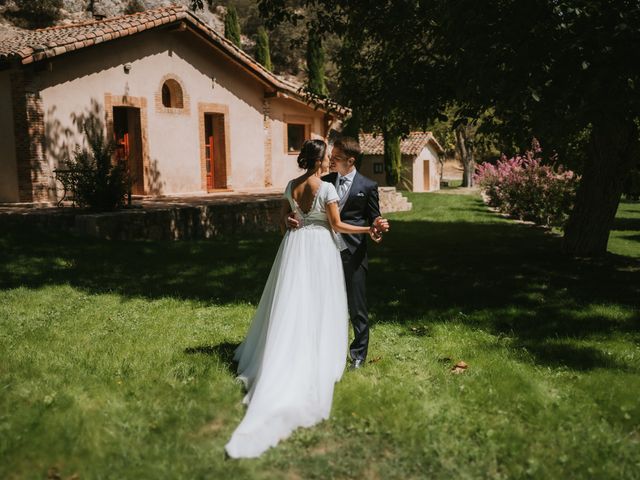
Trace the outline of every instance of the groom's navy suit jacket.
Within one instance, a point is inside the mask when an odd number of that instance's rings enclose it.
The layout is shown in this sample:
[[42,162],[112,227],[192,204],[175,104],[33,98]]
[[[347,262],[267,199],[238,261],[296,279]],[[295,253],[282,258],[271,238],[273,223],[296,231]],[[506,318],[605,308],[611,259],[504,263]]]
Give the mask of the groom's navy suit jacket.
[[[370,226],[377,217],[380,215],[378,187],[377,183],[356,172],[350,189],[348,193],[348,197],[340,213],[341,220],[352,225],[361,226]],[[361,264],[368,269],[367,244],[367,234],[341,234],[348,248],[350,255],[350,262],[354,268]],[[324,176],[321,180],[334,184],[336,184],[338,174],[334,172]]]

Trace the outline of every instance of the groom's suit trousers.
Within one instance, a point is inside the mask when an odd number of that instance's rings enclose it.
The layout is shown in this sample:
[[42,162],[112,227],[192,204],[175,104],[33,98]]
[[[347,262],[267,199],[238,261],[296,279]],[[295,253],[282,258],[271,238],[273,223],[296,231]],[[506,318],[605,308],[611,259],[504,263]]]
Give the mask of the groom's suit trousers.
[[[341,234],[347,246],[347,250],[341,252],[347,292],[349,314],[354,333],[354,339],[350,347],[350,355],[353,360],[365,360],[367,355],[369,338],[369,331],[366,295],[366,280],[368,265],[367,247],[368,235],[364,234]],[[378,188],[377,183],[356,172],[340,213],[341,220],[352,225],[361,226],[371,225],[380,214]],[[332,173],[322,177],[324,181],[338,185],[338,173]]]
[[355,359],[365,360],[367,355],[369,338],[369,331],[368,316],[366,296],[366,283],[367,269],[362,262],[356,258],[347,250],[342,252],[342,258],[347,294],[349,313],[354,332],[354,339],[350,346],[350,358]]

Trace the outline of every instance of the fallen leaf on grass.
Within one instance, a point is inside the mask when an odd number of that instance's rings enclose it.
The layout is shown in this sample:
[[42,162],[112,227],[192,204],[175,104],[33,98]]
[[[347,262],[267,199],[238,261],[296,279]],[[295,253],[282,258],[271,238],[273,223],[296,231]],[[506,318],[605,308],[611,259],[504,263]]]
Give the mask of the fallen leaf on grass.
[[382,358],[383,357],[379,356],[374,358],[370,360],[369,359],[369,363],[375,363],[379,362]]
[[452,373],[457,374],[463,373],[468,367],[468,365],[463,361],[459,361],[451,370]]
[[61,480],[61,475],[60,477],[59,471],[57,467],[50,467],[47,473],[47,480]]

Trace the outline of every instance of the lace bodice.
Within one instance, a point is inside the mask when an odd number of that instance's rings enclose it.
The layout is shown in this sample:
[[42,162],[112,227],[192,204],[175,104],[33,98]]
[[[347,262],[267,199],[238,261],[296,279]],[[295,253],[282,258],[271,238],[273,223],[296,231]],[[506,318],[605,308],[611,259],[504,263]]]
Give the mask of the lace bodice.
[[320,186],[311,204],[309,211],[305,213],[300,207],[294,199],[292,193],[292,180],[287,185],[285,192],[285,198],[289,201],[292,211],[295,212],[297,217],[303,221],[301,226],[305,226],[313,224],[325,226],[328,226],[328,221],[326,213],[326,205],[331,202],[337,202],[339,198],[335,188],[331,183],[322,181]]

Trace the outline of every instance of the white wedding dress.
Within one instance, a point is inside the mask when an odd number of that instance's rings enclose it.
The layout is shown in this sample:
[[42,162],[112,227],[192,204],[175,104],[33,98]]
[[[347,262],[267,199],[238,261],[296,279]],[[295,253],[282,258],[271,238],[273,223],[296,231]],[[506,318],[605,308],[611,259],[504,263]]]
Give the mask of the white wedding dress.
[[323,182],[308,212],[304,213],[292,198],[290,181],[285,191],[285,196],[301,223],[300,228],[288,231],[283,238],[264,289],[261,299],[245,340],[236,350],[234,358],[238,363],[238,377],[246,385],[247,393],[243,401],[248,407],[244,417],[225,447],[227,454],[232,458],[256,457],[288,436],[298,427],[309,427],[329,417],[335,384],[342,376],[346,362],[348,338],[348,309],[340,250],[343,246],[339,237],[330,228],[325,210],[327,203],[339,201],[333,184]]

